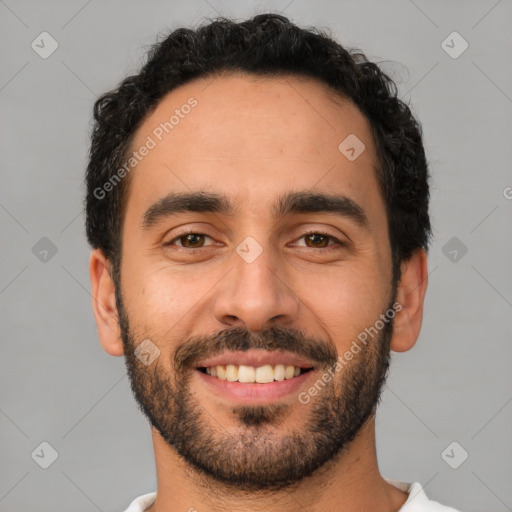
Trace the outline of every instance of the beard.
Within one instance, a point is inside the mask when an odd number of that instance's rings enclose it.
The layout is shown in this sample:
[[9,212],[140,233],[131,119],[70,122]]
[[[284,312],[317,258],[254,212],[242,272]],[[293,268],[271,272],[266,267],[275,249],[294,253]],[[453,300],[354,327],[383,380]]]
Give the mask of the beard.
[[[212,335],[195,337],[183,340],[171,356],[174,372],[170,372],[160,364],[162,355],[146,367],[134,354],[137,345],[119,294],[117,300],[121,333],[125,351],[125,362],[133,394],[140,410],[169,446],[173,448],[197,475],[231,490],[248,491],[277,491],[293,486],[342,453],[369,419],[374,416],[388,372],[390,359],[390,344],[393,328],[393,319],[389,320],[379,332],[324,386],[320,376],[336,366],[337,352],[332,343],[306,336],[302,331],[290,328],[274,327],[255,333],[239,327],[220,331]],[[190,380],[196,368],[193,364],[197,360],[228,350],[246,350],[251,349],[286,350],[307,358],[313,362],[322,387],[306,406],[303,402],[237,406],[230,409],[240,428],[226,428],[201,405],[190,388]],[[300,412],[308,418],[296,429],[280,429],[284,419],[298,407],[308,408]],[[139,342],[146,337],[136,337]]]

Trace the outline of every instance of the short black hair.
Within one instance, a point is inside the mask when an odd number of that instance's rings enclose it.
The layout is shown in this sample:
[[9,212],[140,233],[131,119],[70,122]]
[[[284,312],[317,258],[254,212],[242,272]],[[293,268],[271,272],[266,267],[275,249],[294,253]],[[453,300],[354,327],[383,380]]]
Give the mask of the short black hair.
[[[268,77],[293,75],[317,79],[341,98],[351,100],[369,120],[378,156],[378,180],[386,205],[393,265],[393,282],[400,278],[400,264],[409,258],[416,249],[422,248],[427,252],[430,238],[428,167],[422,140],[422,128],[407,105],[397,97],[397,88],[393,80],[359,50],[347,50],[320,29],[302,29],[283,16],[275,14],[261,14],[241,23],[222,17],[212,20],[195,30],[184,28],[175,29],[166,38],[152,46],[139,73],[123,80],[117,88],[99,97],[95,103],[89,160],[86,175],[87,193],[85,202],[87,238],[92,247],[101,249],[116,271],[120,265],[123,221],[129,180],[114,176],[123,165],[136,130],[164,96],[172,90],[197,78],[213,77],[228,72],[239,72]],[[113,184],[106,195],[105,183]]]

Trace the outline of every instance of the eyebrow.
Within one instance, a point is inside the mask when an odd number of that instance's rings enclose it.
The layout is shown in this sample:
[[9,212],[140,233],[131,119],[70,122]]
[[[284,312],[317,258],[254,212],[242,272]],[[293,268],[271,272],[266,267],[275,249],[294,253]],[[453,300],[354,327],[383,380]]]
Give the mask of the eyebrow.
[[[275,220],[291,214],[324,213],[333,214],[353,221],[362,228],[368,229],[368,219],[363,209],[353,200],[345,196],[307,191],[300,191],[296,192],[289,192],[278,198],[271,210]],[[172,193],[162,198],[147,209],[143,216],[143,227],[146,231],[163,219],[177,214],[193,212],[200,213],[215,213],[227,216],[233,216],[238,209],[229,198],[223,194],[208,192],[191,192],[187,193]]]

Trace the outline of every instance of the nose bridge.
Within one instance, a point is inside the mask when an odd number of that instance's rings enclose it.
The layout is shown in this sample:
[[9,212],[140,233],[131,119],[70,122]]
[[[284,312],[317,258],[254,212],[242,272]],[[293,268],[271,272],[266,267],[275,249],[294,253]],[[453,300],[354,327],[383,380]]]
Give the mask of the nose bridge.
[[263,248],[253,237],[248,237],[240,243],[233,255],[233,271],[229,273],[224,284],[220,289],[215,299],[214,314],[217,320],[226,325],[240,325],[252,330],[261,330],[274,324],[279,319],[280,324],[289,324],[293,322],[298,312],[298,299],[280,274],[279,260],[266,243]]

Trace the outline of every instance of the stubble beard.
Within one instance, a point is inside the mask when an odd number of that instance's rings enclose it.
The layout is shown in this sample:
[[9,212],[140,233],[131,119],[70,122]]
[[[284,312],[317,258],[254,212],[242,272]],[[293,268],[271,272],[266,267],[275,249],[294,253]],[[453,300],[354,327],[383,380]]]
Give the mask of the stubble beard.
[[[346,450],[363,426],[375,413],[388,372],[390,359],[390,343],[393,327],[392,320],[340,371],[305,405],[299,402],[235,407],[231,411],[240,427],[227,429],[197,401],[190,389],[190,381],[194,368],[180,365],[174,367],[174,374],[164,369],[158,358],[147,367],[135,356],[136,338],[141,340],[146,337],[135,336],[131,329],[120,295],[117,299],[121,334],[125,349],[125,362],[133,394],[140,410],[169,446],[175,450],[198,476],[234,490],[245,491],[278,491],[297,484]],[[224,347],[233,350],[243,347],[263,348],[268,346],[264,340],[287,339],[285,350],[293,345],[297,348],[296,333],[282,328],[271,328],[259,338],[239,328],[221,332]],[[307,420],[299,428],[282,430],[281,426],[293,409],[307,406]],[[331,365],[325,364],[325,371],[336,362],[331,359]],[[219,337],[212,337],[211,343],[219,342]],[[336,356],[326,348],[325,355]],[[187,347],[188,340],[183,340],[181,347]],[[317,341],[303,340],[313,345]],[[317,373],[319,380],[324,371]]]

